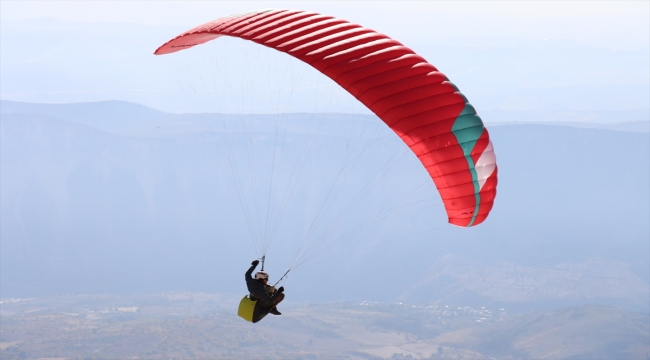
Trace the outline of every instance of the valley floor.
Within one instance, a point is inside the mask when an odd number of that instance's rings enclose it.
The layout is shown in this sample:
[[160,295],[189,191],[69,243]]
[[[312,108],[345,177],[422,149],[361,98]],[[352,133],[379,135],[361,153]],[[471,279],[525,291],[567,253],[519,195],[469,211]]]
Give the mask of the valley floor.
[[305,304],[282,304],[283,316],[270,316],[257,324],[249,324],[236,316],[237,296],[184,293],[163,293],[134,296],[73,296],[33,299],[3,299],[0,305],[0,359],[32,359],[47,358],[70,359],[183,359],[245,358],[310,359],[529,359],[554,358],[647,359],[650,355],[650,317],[645,314],[596,305],[564,308],[542,313],[522,314],[509,314],[506,309],[452,305],[433,305],[363,302],[309,305]]

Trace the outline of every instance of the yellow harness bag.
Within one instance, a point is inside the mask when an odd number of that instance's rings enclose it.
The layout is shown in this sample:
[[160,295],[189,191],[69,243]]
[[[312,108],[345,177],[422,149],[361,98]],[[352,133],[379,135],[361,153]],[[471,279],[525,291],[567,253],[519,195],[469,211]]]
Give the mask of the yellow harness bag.
[[253,318],[255,306],[258,300],[251,300],[247,294],[240,302],[238,310],[238,315],[247,321],[253,322]]

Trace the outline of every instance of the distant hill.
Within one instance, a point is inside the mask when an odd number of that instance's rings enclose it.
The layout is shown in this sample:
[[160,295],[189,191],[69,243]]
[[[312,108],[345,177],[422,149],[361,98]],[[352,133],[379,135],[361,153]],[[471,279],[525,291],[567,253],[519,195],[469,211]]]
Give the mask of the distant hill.
[[519,122],[501,123],[496,123],[490,124],[491,126],[518,125],[526,124],[557,126],[565,126],[579,128],[596,129],[620,131],[631,132],[646,133],[650,132],[650,121],[627,121],[623,122],[603,123],[592,123],[570,122],[527,122],[523,123]]
[[[192,131],[206,131],[205,124],[222,119],[239,119],[247,117],[246,115],[204,114],[169,114],[138,104],[122,101],[111,101],[64,104],[52,104],[30,103],[4,100],[0,100],[0,109],[1,113],[31,114],[40,114],[70,121],[121,135],[158,136],[172,132],[177,134]],[[532,117],[530,112],[521,112],[510,111],[505,113],[495,110],[484,110],[485,115],[499,120],[499,122],[489,124],[489,126],[538,125],[563,126],[592,129],[614,130],[619,131],[646,133],[650,132],[650,114],[648,110],[603,111],[586,113],[582,122],[574,121],[562,121],[562,118],[551,121],[540,121],[540,119],[547,119],[552,115],[542,112],[535,112],[536,116]],[[355,118],[373,120],[374,116],[355,114]],[[162,124],[164,129],[159,129]]]
[[637,132],[650,132],[650,109],[626,110],[594,110],[588,111],[564,110],[566,111],[550,110],[543,111],[537,110],[510,110],[506,111],[494,109],[489,109],[481,111],[481,116],[492,121],[491,125],[496,126],[503,125],[532,124],[566,126],[581,128],[586,128],[610,130]]
[[641,309],[646,305],[644,301],[650,297],[650,292],[646,282],[633,272],[628,264],[593,258],[581,263],[571,263],[559,264],[553,267],[534,267],[505,262],[495,263],[480,263],[447,254],[426,271],[420,282],[414,284],[400,299],[404,301],[423,301],[427,299],[438,305],[448,303],[463,303],[476,306],[506,306],[511,311],[524,311],[537,308],[551,309],[561,303],[597,303],[602,301],[621,306],[635,306]]
[[0,111],[4,114],[38,114],[64,120],[117,134],[128,134],[143,126],[156,124],[169,119],[167,114],[138,104],[121,101],[112,101],[64,104],[40,104],[0,100]]
[[[646,133],[540,125],[514,125],[489,127],[498,157],[500,181],[496,205],[487,222],[475,228],[461,229],[448,225],[435,188],[417,160],[405,148],[402,142],[370,117],[345,114],[238,115],[200,114],[170,115],[137,105],[114,102],[56,105],[3,102],[0,127],[0,242],[0,289],[2,297],[71,293],[125,293],[172,290],[244,292],[241,276],[255,256],[229,163],[246,164],[239,168],[245,188],[250,190],[248,147],[256,149],[256,170],[271,175],[269,156],[279,154],[274,135],[278,121],[287,120],[287,136],[281,151],[288,165],[272,181],[286,185],[296,153],[306,153],[305,138],[311,152],[277,231],[277,239],[269,253],[269,268],[276,280],[287,268],[349,154],[362,148],[364,157],[348,168],[347,182],[330,211],[320,223],[319,231],[329,231],[326,224],[342,224],[333,238],[344,235],[343,228],[357,229],[294,273],[287,284],[294,299],[333,301],[358,300],[437,302],[447,298],[475,305],[482,303],[530,311],[594,302],[647,312],[650,226],[650,142]],[[341,220],[336,220],[347,199],[367,190],[367,196]],[[263,210],[253,201],[265,201],[243,192],[251,210]],[[389,159],[400,159],[388,167],[383,167]]]
[[650,357],[650,331],[647,315],[630,313],[619,309],[596,306],[582,306],[578,307],[560,309],[545,313],[536,313],[505,321],[501,323],[443,334],[435,338],[434,342],[453,347],[460,347],[495,357],[508,357],[530,359],[552,358],[561,359],[644,359]]
[[[37,114],[86,126],[95,129],[118,135],[140,137],[151,137],[184,136],[189,134],[206,133],[214,131],[220,131],[223,122],[229,123],[254,120],[263,124],[255,130],[263,132],[275,132],[274,121],[267,121],[279,118],[289,118],[294,120],[307,119],[311,121],[322,119],[326,119],[328,125],[319,129],[319,133],[340,136],[347,136],[345,122],[374,122],[375,117],[370,115],[331,113],[322,114],[302,113],[268,115],[264,114],[171,114],[163,112],[138,104],[121,101],[110,101],[62,104],[42,104],[0,100],[0,113],[8,115],[13,114]],[[302,132],[306,131],[305,127],[299,124],[289,123],[288,132]],[[246,132],[243,128],[230,131]]]

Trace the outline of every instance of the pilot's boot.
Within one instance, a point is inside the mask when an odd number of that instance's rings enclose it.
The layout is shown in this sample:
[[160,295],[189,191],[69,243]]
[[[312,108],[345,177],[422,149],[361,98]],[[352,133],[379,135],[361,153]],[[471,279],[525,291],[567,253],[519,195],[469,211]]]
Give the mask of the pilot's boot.
[[274,307],[268,312],[274,315],[281,315],[281,314],[277,309],[277,307]]

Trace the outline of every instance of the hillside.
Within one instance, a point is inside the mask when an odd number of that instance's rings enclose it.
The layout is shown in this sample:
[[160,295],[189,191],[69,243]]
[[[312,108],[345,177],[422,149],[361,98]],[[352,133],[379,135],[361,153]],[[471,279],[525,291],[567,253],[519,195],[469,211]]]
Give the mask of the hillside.
[[[323,234],[335,221],[347,198],[367,189],[366,196],[344,218],[329,247],[288,279],[295,299],[331,301],[357,300],[434,302],[452,299],[460,304],[514,308],[524,311],[597,303],[648,312],[648,271],[650,200],[649,138],[645,133],[539,125],[513,125],[490,127],[499,163],[500,184],[496,205],[488,221],[477,228],[461,229],[448,225],[437,194],[419,162],[405,150],[400,140],[368,117],[340,114],[318,114],[312,128],[305,129],[305,114],[290,114],[283,159],[299,154],[307,132],[313,146],[276,233],[278,238],[269,252],[269,269],[276,279],[286,268],[340,170],[352,149],[365,155],[349,170],[346,185],[318,228]],[[113,103],[57,105],[3,104],[0,128],[1,194],[1,292],[3,298],[78,293],[133,293],[174,290],[242,292],[241,275],[255,256],[223,144],[247,144],[241,141],[251,136],[261,164],[273,154],[274,125],[284,117],[259,115],[245,120],[254,122],[254,130],[236,130],[242,117],[210,114],[178,115],[162,113],[133,104]],[[232,145],[230,155],[238,164],[248,164],[246,146]],[[290,185],[290,171],[281,171],[273,182]],[[242,165],[239,180],[248,187],[252,181]],[[257,210],[252,193],[245,193],[249,208]],[[258,167],[262,179],[273,170],[267,165]],[[384,172],[383,167],[390,159],[401,159]],[[105,114],[121,114],[117,123]]]
[[449,346],[461,347],[500,358],[508,357],[519,358],[542,359],[548,358],[561,359],[567,358],[620,359],[624,358],[635,359],[647,358],[650,350],[648,320],[645,315],[629,313],[618,309],[596,306],[583,306],[559,309],[549,312],[526,315],[482,328],[476,328],[445,333],[437,337],[432,341]]

